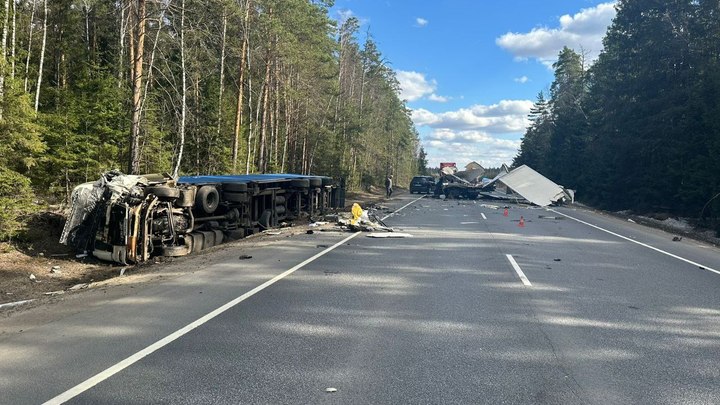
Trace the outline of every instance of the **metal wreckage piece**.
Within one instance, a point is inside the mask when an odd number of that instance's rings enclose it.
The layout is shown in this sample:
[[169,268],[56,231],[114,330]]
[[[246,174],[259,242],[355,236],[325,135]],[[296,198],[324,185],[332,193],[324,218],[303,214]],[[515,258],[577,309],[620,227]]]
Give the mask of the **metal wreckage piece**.
[[447,198],[456,199],[463,198],[472,199],[483,198],[501,200],[507,200],[530,203],[541,207],[568,202],[574,202],[575,191],[558,185],[526,165],[510,170],[506,165],[502,166],[499,174],[492,179],[481,178],[485,169],[473,162],[463,171],[450,171],[446,166],[440,174],[441,192]]
[[126,264],[143,262],[155,256],[182,256],[275,227],[284,222],[303,217],[312,217],[344,205],[344,183],[337,184],[331,177],[288,174],[232,175],[212,176],[191,176],[175,179],[168,174],[127,175],[117,171],[109,171],[95,182],[78,185],[74,190],[71,199],[71,209],[59,242],[74,247],[80,252],[89,253],[102,260]]

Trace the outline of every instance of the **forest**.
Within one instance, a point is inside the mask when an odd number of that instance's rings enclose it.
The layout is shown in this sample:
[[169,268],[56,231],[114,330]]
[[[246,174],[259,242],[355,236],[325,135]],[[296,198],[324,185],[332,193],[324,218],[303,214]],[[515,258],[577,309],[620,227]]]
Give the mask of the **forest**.
[[332,0],[4,0],[0,5],[0,181],[0,241],[14,237],[22,227],[23,218],[51,202],[65,202],[75,185],[95,180],[105,171],[118,168],[129,174],[164,172],[172,175],[287,172],[345,177],[349,190],[382,184],[385,175],[392,173],[401,185],[425,167],[424,153],[404,102],[398,96],[399,86],[394,73],[369,32],[360,34],[360,22],[352,17],[338,24],[328,15]]
[[637,213],[663,213],[700,220],[705,225],[720,230],[720,96],[720,2],[705,0],[620,0],[617,4],[617,14],[604,39],[604,50],[591,66],[583,53],[564,48],[554,66],[555,78],[548,92],[539,94],[530,115],[531,123],[523,138],[520,151],[513,162],[515,166],[527,164],[565,187],[576,189],[581,200],[597,207],[612,210],[631,210]]

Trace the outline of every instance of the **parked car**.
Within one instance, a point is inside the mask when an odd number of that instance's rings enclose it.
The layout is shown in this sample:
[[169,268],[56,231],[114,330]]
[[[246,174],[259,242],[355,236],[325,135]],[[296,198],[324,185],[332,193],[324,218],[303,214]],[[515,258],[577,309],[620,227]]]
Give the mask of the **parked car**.
[[416,176],[411,179],[409,190],[410,189],[410,194],[415,193],[432,193],[435,186],[435,182],[433,176]]

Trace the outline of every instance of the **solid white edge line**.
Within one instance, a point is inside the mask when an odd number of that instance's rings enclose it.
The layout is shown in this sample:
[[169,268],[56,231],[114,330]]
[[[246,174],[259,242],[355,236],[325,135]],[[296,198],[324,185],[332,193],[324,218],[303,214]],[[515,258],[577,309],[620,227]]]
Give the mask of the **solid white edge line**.
[[512,255],[508,254],[506,254],[506,256],[512,266],[525,286],[532,286],[532,285],[519,266]]
[[0,310],[11,308],[29,303],[35,301],[35,299],[27,299],[29,300],[24,300],[13,302],[2,304],[0,304]]
[[625,240],[677,259],[708,271],[718,274],[720,274],[720,271],[679,256],[655,247],[645,243],[641,242],[635,240],[616,233],[600,227],[579,219],[552,209],[547,209],[550,211],[568,218],[591,227]]
[[360,233],[354,233],[341,241],[309,258],[299,264],[267,281],[182,328],[121,361],[57,396],[45,402],[44,404],[61,404],[84,392],[103,381],[165,346],[174,341],[233,307],[280,280],[290,275],[301,268],[357,236]]
[[487,218],[485,214],[483,213],[481,213],[481,218],[482,216],[483,220],[487,220]]
[[[356,232],[330,247],[322,251],[249,291],[160,340],[141,350],[53,398],[43,403],[45,405],[63,404],[144,358],[190,332],[266,288],[277,282],[338,247],[362,233]],[[383,218],[387,218],[422,198],[420,197]]]
[[425,196],[422,196],[412,201],[398,209],[391,213],[387,215],[380,219],[383,221],[388,218],[392,216],[396,213],[400,211],[421,199],[425,198]]

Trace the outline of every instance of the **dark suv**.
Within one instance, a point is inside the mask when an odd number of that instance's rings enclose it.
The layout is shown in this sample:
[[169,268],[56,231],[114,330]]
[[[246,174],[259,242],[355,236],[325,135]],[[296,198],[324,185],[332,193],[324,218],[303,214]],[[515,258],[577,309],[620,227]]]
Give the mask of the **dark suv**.
[[434,188],[435,184],[434,180],[432,176],[416,176],[411,180],[409,189],[411,194],[414,193],[432,193]]

